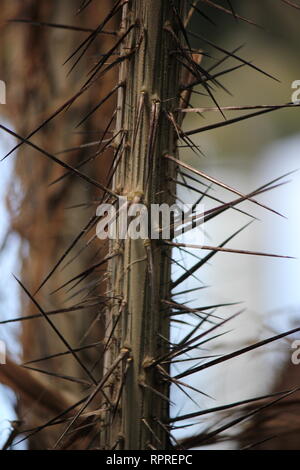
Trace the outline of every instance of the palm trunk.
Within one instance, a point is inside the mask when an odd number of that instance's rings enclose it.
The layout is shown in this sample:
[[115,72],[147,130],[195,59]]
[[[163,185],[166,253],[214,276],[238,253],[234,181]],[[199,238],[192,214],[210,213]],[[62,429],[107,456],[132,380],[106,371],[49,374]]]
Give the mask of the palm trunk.
[[[153,359],[167,352],[170,326],[169,315],[160,301],[169,297],[170,277],[170,252],[159,240],[141,239],[129,239],[111,241],[111,253],[118,253],[109,263],[111,294],[113,299],[107,315],[107,327],[112,335],[106,359],[106,372],[120,359],[120,363],[113,373],[108,384],[114,406],[107,417],[102,443],[107,448],[134,449],[167,449],[169,445],[169,435],[163,424],[169,416],[169,394],[168,367],[152,366]],[[126,140],[121,158],[117,167],[114,180],[114,190],[132,202],[141,202],[149,208],[152,203],[174,204],[174,184],[170,182],[170,177],[174,176],[174,166],[170,167],[164,156],[166,152],[175,155],[177,135],[171,121],[171,112],[175,113],[179,105],[180,67],[174,52],[177,47],[172,31],[178,38],[178,20],[176,12],[183,18],[186,8],[184,0],[175,1],[173,10],[169,2],[161,0],[136,0],[124,8],[122,30],[123,35],[133,24],[133,28],[122,46],[122,55],[133,53],[131,60],[123,63],[120,74],[119,109],[117,129],[124,132]]]

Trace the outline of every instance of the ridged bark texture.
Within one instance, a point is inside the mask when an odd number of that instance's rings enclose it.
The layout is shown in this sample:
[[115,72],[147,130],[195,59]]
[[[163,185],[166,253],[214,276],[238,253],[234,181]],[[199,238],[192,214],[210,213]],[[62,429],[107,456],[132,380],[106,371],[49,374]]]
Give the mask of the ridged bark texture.
[[[140,239],[129,239],[111,241],[110,251],[118,254],[110,262],[109,267],[112,301],[107,316],[107,334],[113,336],[106,357],[106,371],[120,358],[119,365],[114,371],[108,384],[112,401],[117,408],[113,413],[107,413],[102,434],[102,443],[105,448],[128,449],[168,449],[169,437],[163,424],[169,416],[169,383],[167,379],[168,369],[166,365],[151,365],[154,359],[169,350],[170,315],[160,300],[169,298],[170,276],[170,251],[160,240]],[[128,198],[129,204],[139,202],[150,208],[150,204],[159,203],[173,204],[175,200],[175,189],[169,178],[174,176],[174,169],[164,157],[165,152],[176,156],[177,133],[171,122],[172,113],[176,114],[179,103],[181,68],[176,58],[177,41],[182,41],[178,17],[184,19],[187,6],[185,1],[146,0],[134,0],[124,7],[121,34],[132,28],[122,45],[121,55],[132,55],[129,60],[123,62],[120,72],[120,81],[123,85],[119,92],[117,131],[123,131],[126,135],[114,180],[114,190],[119,194]]]

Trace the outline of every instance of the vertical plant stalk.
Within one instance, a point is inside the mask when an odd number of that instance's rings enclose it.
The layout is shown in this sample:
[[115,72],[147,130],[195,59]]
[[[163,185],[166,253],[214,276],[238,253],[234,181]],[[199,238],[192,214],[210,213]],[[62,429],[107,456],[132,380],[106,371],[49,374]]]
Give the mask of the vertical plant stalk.
[[[166,422],[169,414],[169,383],[161,366],[157,368],[147,367],[154,358],[167,352],[169,348],[169,316],[160,299],[169,298],[170,282],[170,262],[167,250],[158,240],[142,239],[111,240],[111,250],[120,253],[109,262],[110,288],[112,299],[107,316],[107,333],[108,341],[104,366],[108,370],[124,348],[129,352],[111,378],[111,382],[107,384],[112,402],[104,419],[101,443],[105,448],[126,449],[166,449],[170,446],[168,433],[161,423]],[[162,0],[134,0],[124,5],[120,36],[134,26],[122,44],[121,55],[130,57],[121,63],[119,81],[125,85],[119,91],[118,114],[116,131],[125,137],[120,157],[115,160],[114,191],[131,201],[145,204],[162,203],[173,204],[175,200],[175,184],[170,182],[170,177],[174,177],[175,167],[162,155],[169,153],[177,155],[177,132],[170,119],[170,113],[175,113],[179,106],[181,67],[175,56],[179,41],[183,42],[181,35],[179,17],[184,20],[187,8],[183,0],[170,1]]]

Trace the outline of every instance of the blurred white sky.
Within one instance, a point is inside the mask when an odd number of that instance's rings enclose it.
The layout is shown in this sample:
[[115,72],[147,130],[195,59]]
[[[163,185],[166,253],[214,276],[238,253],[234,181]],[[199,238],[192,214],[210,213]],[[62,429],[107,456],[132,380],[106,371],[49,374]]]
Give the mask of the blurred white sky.
[[[6,244],[2,252],[0,252],[0,271],[1,275],[0,292],[0,320],[16,317],[20,314],[20,308],[18,287],[11,273],[18,274],[18,258],[20,245],[18,235],[12,234],[8,239]],[[5,199],[8,193],[11,182],[13,163],[13,156],[0,163],[0,247],[2,245],[10,225],[10,221]],[[14,394],[6,387],[0,385],[0,447],[8,435],[10,430],[10,420],[14,420],[16,417],[13,406],[14,404]],[[11,357],[16,357],[20,352],[20,346],[17,339],[18,329],[17,323],[11,326],[5,325],[0,325],[0,340],[5,341],[7,351]],[[1,133],[0,138],[0,159],[14,144],[14,140]],[[10,126],[6,122],[4,124]]]
[[[219,354],[229,352],[291,328],[299,317],[300,307],[300,220],[298,207],[300,199],[300,171],[284,179],[289,180],[288,184],[255,198],[285,215],[287,219],[275,215],[250,203],[244,203],[238,206],[260,218],[230,242],[227,247],[281,254],[294,256],[298,259],[279,259],[224,253],[217,254],[208,265],[200,269],[196,276],[209,288],[185,296],[175,297],[177,301],[188,302],[189,307],[198,307],[226,302],[243,301],[241,305],[224,308],[215,313],[225,318],[243,308],[247,309],[240,317],[226,325],[221,331],[233,330],[224,336],[207,345],[202,355]],[[192,396],[201,408],[211,407],[264,394],[270,390],[276,371],[283,365],[283,359],[289,357],[291,337],[264,348],[230,361],[230,365],[225,363],[196,375],[187,381],[210,395],[215,399],[205,398],[198,394],[191,392]],[[300,167],[300,134],[296,136],[278,141],[269,146],[252,162],[243,158],[232,161],[212,156],[202,162],[204,171],[241,191],[246,193],[279,176]],[[226,215],[219,216],[211,223],[207,223],[205,227],[207,234],[205,244],[216,246],[250,219],[230,209]],[[174,387],[173,399],[176,404],[173,414],[195,412],[195,405]],[[189,289],[201,285],[194,279],[190,278],[178,287],[178,291]],[[224,191],[211,191],[213,195],[228,201],[235,198],[229,193]],[[186,334],[181,327],[175,329],[173,333],[176,340]],[[188,255],[185,259],[186,268],[192,265],[197,261]],[[187,429],[184,433],[189,435],[198,430],[197,426]],[[180,268],[174,267],[174,280],[182,273]],[[197,243],[189,233],[185,242]],[[194,250],[193,253],[202,257],[206,252]],[[193,193],[184,196],[186,202],[190,196],[199,197]],[[176,370],[184,368],[193,363],[185,363]],[[181,259],[178,252],[174,258]],[[182,435],[182,431],[178,431],[178,435]]]

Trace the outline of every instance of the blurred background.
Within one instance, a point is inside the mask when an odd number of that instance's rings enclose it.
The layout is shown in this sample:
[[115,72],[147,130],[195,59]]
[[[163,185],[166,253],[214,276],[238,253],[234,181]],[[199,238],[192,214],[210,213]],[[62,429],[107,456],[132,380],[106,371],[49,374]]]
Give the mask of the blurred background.
[[[245,202],[239,207],[259,218],[228,244],[228,247],[295,256],[296,260],[267,258],[235,254],[219,253],[208,266],[202,267],[198,277],[209,288],[192,295],[195,299],[188,306],[213,305],[224,302],[241,301],[246,311],[227,326],[231,331],[214,341],[207,349],[207,353],[223,354],[292,328],[299,325],[300,296],[299,291],[300,269],[299,259],[300,221],[299,216],[300,174],[297,172],[284,179],[290,183],[258,197],[259,201],[279,211],[286,219]],[[264,28],[252,26],[208,7],[203,10],[218,26],[198,22],[195,14],[193,29],[229,51],[243,46],[237,53],[277,78],[279,83],[245,67],[222,77],[221,82],[233,95],[218,90],[215,96],[220,106],[235,106],[283,104],[291,101],[292,84],[299,76],[299,11],[289,9],[280,1],[233,2],[238,13]],[[298,108],[278,111],[194,136],[193,142],[198,145],[206,156],[200,160],[188,150],[182,153],[189,163],[242,192],[247,193],[290,171],[299,169],[300,143],[300,117]],[[222,364],[203,373],[201,380],[202,389],[217,401],[204,399],[205,405],[211,407],[256,396],[273,391],[286,390],[299,384],[299,368],[291,363],[292,345],[295,335],[230,361],[230,365]],[[268,424],[263,424],[244,442],[258,442],[270,436],[274,439],[254,448],[299,448],[299,409],[291,407],[279,416],[282,424],[290,429],[279,438],[274,438],[279,429],[274,430],[275,410],[268,418]],[[206,244],[216,246],[250,220],[235,211],[224,214],[205,226]],[[209,111],[200,116],[193,113],[188,114],[185,123],[186,130],[222,121],[219,111]],[[193,106],[198,108],[215,106],[210,99],[194,93],[192,101]],[[227,191],[215,189],[212,195],[226,201],[232,200]],[[180,290],[191,289],[197,285],[197,280],[190,278]],[[204,44],[204,51],[215,57],[219,52]],[[203,429],[211,429],[211,417],[202,420]],[[194,406],[186,399],[183,406],[188,414]],[[227,119],[237,117],[237,111],[225,111]],[[186,268],[196,262],[187,256]],[[213,65],[213,60],[205,57],[202,63]],[[238,65],[236,61],[227,62],[226,67]],[[197,199],[195,192],[190,192],[188,197]],[[183,432],[190,435],[192,429],[188,428]],[[233,314],[237,310],[235,306],[229,308]],[[194,420],[194,426],[199,426],[199,420]],[[231,441],[226,448],[235,447]],[[241,432],[233,428],[232,433]],[[180,270],[176,268],[176,277]],[[187,295],[185,301],[192,297]]]
[[[207,288],[179,299],[192,307],[237,302],[242,304],[226,307],[226,316],[244,307],[245,312],[229,324],[227,333],[209,343],[205,351],[207,355],[223,354],[299,325],[300,303],[300,223],[298,205],[300,194],[300,173],[296,172],[284,180],[287,184],[256,198],[283,214],[284,218],[245,202],[239,207],[258,218],[229,243],[229,247],[289,255],[297,259],[279,259],[223,253],[218,254],[198,273],[180,286],[181,291],[199,286],[199,279]],[[27,149],[11,156],[0,165],[1,267],[0,310],[2,320],[30,314],[32,309],[21,295],[12,274],[23,273],[29,287],[34,289],[72,237],[73,229],[84,225],[86,218],[77,210],[75,222],[71,211],[65,211],[69,200],[81,202],[92,197],[87,186],[70,177],[70,184],[46,191],[46,185],[61,174]],[[79,19],[73,15],[75,1],[27,1],[21,6],[17,0],[3,1],[1,16],[1,79],[7,83],[7,104],[0,106],[1,122],[25,135],[52,109],[70,95],[81,69],[74,77],[66,79],[67,70],[61,65],[79,39],[74,33],[20,24],[6,24],[8,18],[33,18],[37,20],[73,24],[77,22],[92,28],[97,24],[94,19],[110,6],[108,1],[90,9]],[[300,11],[289,7],[280,0],[231,1],[238,13],[260,26],[248,24],[202,2],[201,8],[214,24],[195,13],[190,28],[230,51],[242,46],[238,54],[277,78],[280,82],[270,79],[246,66],[219,78],[231,95],[217,88],[214,94],[220,106],[277,105],[291,102],[292,82],[300,79],[299,53],[300,35]],[[246,193],[300,166],[300,111],[296,108],[276,111],[256,118],[193,136],[194,144],[199,145],[205,156],[198,157],[188,149],[181,149],[181,158],[240,191]],[[200,407],[211,407],[294,387],[300,384],[299,367],[291,364],[291,344],[298,334],[275,343],[207,371],[193,380],[212,398],[192,396]],[[238,448],[257,441],[257,448],[300,448],[300,406],[292,405],[283,410],[276,410],[255,426],[255,435],[251,426],[231,430],[228,442],[215,444],[214,448]],[[44,326],[36,320],[35,326],[21,330],[18,323],[0,324],[0,339],[5,341],[11,358],[23,357],[28,360],[52,349],[51,338],[45,341]],[[249,221],[248,217],[234,211],[229,211],[205,226],[206,244],[216,246]],[[11,385],[11,379],[1,378],[0,432],[3,443],[11,431],[10,421],[15,419],[15,395],[5,385]],[[59,118],[57,123],[51,125],[35,140],[54,152],[66,147],[71,140],[61,128]],[[189,113],[184,122],[185,129],[201,127],[224,119],[217,110],[201,114]],[[217,415],[189,421],[189,427],[175,431],[177,438],[214,427],[221,417]],[[172,410],[174,417],[179,411],[189,413],[194,410],[194,404],[174,388],[172,397],[177,404]],[[212,56],[203,58],[203,64],[210,66],[223,56],[221,52],[195,39],[193,45]],[[85,132],[100,132],[107,124],[111,104],[106,105],[99,119],[86,124]],[[216,106],[197,87],[190,103],[197,108]],[[82,330],[82,321],[76,316],[73,324],[75,332],[71,333],[66,320],[58,320],[60,327],[75,340]],[[2,157],[13,147],[14,141],[1,132],[0,143]],[[179,196],[190,202],[197,199],[195,192],[179,188]],[[214,187],[211,194],[225,201],[232,200],[229,193]],[[181,259],[186,269],[195,262],[191,254]],[[233,58],[220,66],[220,71],[238,64]],[[172,335],[177,339],[185,333],[174,326]],[[111,39],[109,35],[99,42],[103,51]],[[177,265],[173,271],[174,280],[183,273]],[[235,117],[238,111],[225,111],[227,119]],[[79,113],[87,106],[79,103],[74,109]],[[32,448],[43,446],[43,437],[39,442],[31,443]],[[59,275],[61,282],[75,267]],[[82,156],[78,153],[69,157],[73,163]],[[63,391],[65,400],[71,387],[67,384]],[[90,249],[85,260],[76,261],[84,264],[93,254]],[[281,431],[281,435],[269,441],[268,437]],[[60,296],[47,307],[55,308]],[[219,0],[218,5],[228,8],[227,2]],[[76,134],[77,144],[81,143],[81,134]],[[13,385],[15,394],[24,392]],[[100,87],[110,87],[109,80]],[[273,433],[274,421],[279,430]],[[18,409],[21,419],[25,410]],[[92,91],[88,100],[95,99]],[[72,367],[64,363],[58,367]],[[73,115],[68,124],[73,125]]]

